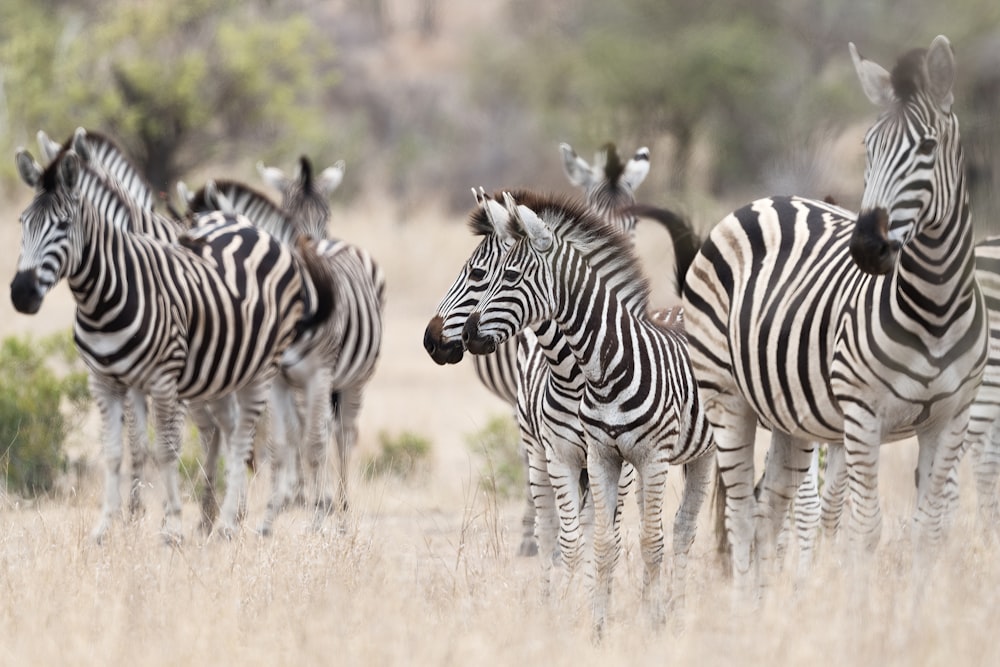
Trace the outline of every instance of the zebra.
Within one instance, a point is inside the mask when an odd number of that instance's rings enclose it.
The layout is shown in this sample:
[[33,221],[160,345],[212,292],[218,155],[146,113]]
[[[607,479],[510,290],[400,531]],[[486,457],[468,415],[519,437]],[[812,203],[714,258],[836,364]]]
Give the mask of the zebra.
[[[37,314],[49,289],[65,277],[77,303],[74,336],[79,353],[91,371],[91,388],[102,415],[105,451],[121,451],[121,421],[126,389],[135,386],[153,399],[156,436],[155,456],[164,482],[166,497],[162,536],[172,544],[182,539],[177,461],[179,450],[181,401],[213,401],[233,393],[240,412],[231,444],[235,462],[247,460],[255,426],[280,354],[294,341],[296,325],[304,310],[300,276],[290,254],[273,239],[235,216],[219,214],[202,217],[198,226],[172,245],[117,227],[79,192],[84,166],[74,150],[68,146],[43,170],[25,149],[18,150],[15,161],[22,180],[35,189],[35,197],[21,215],[22,239],[18,268],[11,285],[11,300],[20,313]],[[247,477],[238,464],[227,469],[227,488],[218,526],[219,535],[233,537],[246,500]],[[121,192],[117,200],[108,197],[104,205],[127,207],[131,216],[143,215]],[[101,539],[109,524],[107,497],[94,537]]]
[[[78,128],[65,144],[60,144],[50,139],[44,131],[39,131],[37,136],[41,152],[50,162],[58,156],[64,145],[71,146],[86,167],[81,170],[80,193],[92,202],[111,224],[125,230],[146,235],[165,243],[175,244],[188,227],[180,220],[155,213],[153,206],[153,189],[126,155],[111,138],[100,133]],[[200,528],[203,533],[209,533],[218,512],[215,484],[218,457],[224,441],[231,437],[236,417],[234,399],[230,396],[210,403],[194,401],[188,404],[188,412],[198,429],[205,460],[201,467],[203,477],[200,497],[201,515]],[[131,460],[131,481],[129,497],[129,515],[134,518],[144,512],[140,492],[148,438],[146,395],[130,386],[124,410]],[[113,451],[106,454],[106,506],[113,508],[106,516],[117,513],[117,492],[121,459],[120,452]],[[145,214],[132,215],[131,206],[138,206]],[[130,206],[118,205],[122,193],[128,200]]]
[[[382,270],[366,250],[340,240],[312,238],[307,221],[291,215],[252,187],[236,181],[215,181],[197,192],[184,194],[190,211],[203,212],[218,207],[211,193],[222,196],[235,210],[291,247],[302,242],[310,244],[325,267],[326,286],[321,291],[330,293],[332,314],[318,327],[301,327],[305,332],[282,356],[279,375],[273,386],[272,443],[276,448],[273,459],[273,491],[258,532],[269,535],[278,512],[292,499],[297,482],[299,449],[293,424],[297,419],[296,394],[303,395],[307,426],[303,454],[312,472],[316,510],[313,527],[318,530],[335,505],[345,511],[348,503],[347,485],[349,453],[356,438],[356,422],[365,388],[373,374],[380,354],[383,325],[385,278]],[[337,433],[338,490],[332,491],[328,472],[331,408],[336,407],[343,427]]]
[[340,160],[314,177],[312,164],[308,157],[304,155],[300,157],[298,174],[295,178],[290,177],[277,167],[268,167],[262,162],[257,162],[257,170],[262,180],[281,193],[280,208],[299,224],[304,226],[304,232],[318,239],[328,237],[327,224],[330,217],[329,197],[342,183],[346,168],[346,161]]
[[587,468],[596,517],[594,553],[596,572],[593,606],[594,629],[599,637],[605,624],[613,574],[620,538],[615,500],[624,461],[636,467],[640,505],[640,543],[644,563],[643,596],[654,621],[661,622],[664,612],[659,588],[664,536],[661,517],[667,467],[671,464],[686,464],[685,494],[676,517],[674,535],[675,573],[682,582],[688,553],[694,538],[697,516],[714,466],[712,430],[700,403],[683,333],[655,322],[647,316],[648,287],[628,240],[578,202],[527,192],[516,198],[504,193],[510,233],[517,238],[463,329],[463,338],[470,353],[487,353],[527,325],[553,319],[562,331],[586,380],[578,412],[587,439]]
[[[854,555],[869,553],[878,545],[881,527],[877,488],[879,444],[916,433],[919,442],[918,499],[914,519],[920,544],[937,544],[942,534],[942,489],[961,451],[969,413],[988,353],[984,299],[973,277],[972,234],[957,121],[951,107],[954,59],[948,38],[939,35],[927,50],[915,50],[902,57],[891,74],[849,47],[864,93],[882,112],[865,137],[867,160],[861,213],[857,215],[832,204],[795,197],[763,198],[727,215],[712,231],[688,272],[683,291],[688,332],[698,384],[715,431],[719,467],[727,492],[726,534],[731,545],[733,577],[747,588],[753,580],[752,566],[768,560],[778,522],[809,463],[815,440],[843,447],[851,501],[850,538]],[[761,499],[753,497],[753,434],[758,421],[773,432]]]

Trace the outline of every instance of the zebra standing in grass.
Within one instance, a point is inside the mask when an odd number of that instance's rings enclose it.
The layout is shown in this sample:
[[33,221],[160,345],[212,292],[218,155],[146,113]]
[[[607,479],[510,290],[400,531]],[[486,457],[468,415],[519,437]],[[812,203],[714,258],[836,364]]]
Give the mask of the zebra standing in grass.
[[[11,299],[19,313],[37,313],[48,290],[65,277],[77,302],[74,336],[82,357],[91,370],[91,388],[103,417],[105,451],[121,451],[121,419],[127,388],[138,388],[153,400],[156,431],[155,456],[163,478],[166,495],[163,535],[172,542],[182,538],[177,462],[180,444],[181,400],[213,401],[233,393],[240,412],[231,444],[235,462],[246,460],[278,356],[292,343],[303,306],[300,277],[290,254],[269,236],[229,215],[207,216],[174,246],[115,226],[80,191],[83,167],[77,153],[67,147],[43,171],[26,150],[18,150],[16,163],[21,177],[37,194],[21,216],[22,242],[17,274],[11,284]],[[246,501],[246,476],[240,464],[227,469],[227,489],[218,532],[233,535]],[[122,206],[134,217],[144,214],[122,194],[105,200],[105,207]],[[109,525],[109,507],[105,506],[94,536],[100,540]]]
[[668,465],[687,464],[684,498],[676,516],[674,534],[675,572],[682,581],[687,554],[693,542],[698,510],[703,501],[713,465],[711,428],[701,408],[683,334],[648,318],[648,287],[628,240],[578,203],[524,193],[516,199],[505,193],[510,232],[518,239],[506,254],[484,297],[465,325],[463,338],[470,353],[487,353],[528,325],[553,319],[562,331],[586,380],[578,411],[587,439],[587,467],[596,516],[594,553],[596,568],[594,625],[599,634],[605,623],[619,541],[616,498],[623,465],[628,461],[636,468],[640,509],[640,543],[644,563],[643,596],[655,620],[663,620],[660,580],[663,546],[662,510]]
[[[123,230],[148,236],[164,243],[175,244],[187,228],[180,220],[160,215],[153,211],[152,188],[121,149],[108,136],[78,128],[65,145],[71,147],[83,163],[79,188],[81,195],[90,200],[107,223]],[[209,533],[218,510],[215,488],[216,463],[223,444],[232,434],[236,418],[236,407],[232,395],[209,403],[195,401],[189,404],[188,412],[198,428],[202,446],[206,456],[202,469],[203,481],[200,500],[202,515],[200,526],[203,532]],[[134,518],[143,513],[141,493],[143,471],[147,457],[148,427],[148,408],[145,394],[134,387],[129,387],[124,412],[130,452],[131,481],[129,495],[129,515]],[[105,451],[106,469],[104,519],[94,534],[103,534],[111,517],[117,515],[120,501],[118,492],[122,454],[120,450]],[[38,131],[38,140],[42,154],[51,162],[61,153],[63,146],[51,140],[43,131]],[[143,213],[136,215],[132,207],[137,207]]]
[[317,291],[329,295],[331,314],[316,327],[300,326],[300,338],[281,356],[280,373],[273,386],[272,444],[275,448],[273,459],[273,493],[259,531],[269,535],[278,512],[292,499],[297,484],[299,444],[294,424],[297,420],[296,392],[303,394],[307,429],[301,454],[310,467],[316,510],[314,527],[318,529],[334,507],[347,508],[348,455],[354,442],[338,432],[337,462],[340,488],[333,490],[329,473],[330,423],[333,407],[339,408],[338,419],[354,428],[365,388],[373,373],[381,350],[385,284],[384,273],[366,250],[340,240],[314,239],[307,230],[319,231],[322,227],[280,209],[269,198],[246,185],[232,181],[216,181],[212,192],[207,186],[195,193],[182,194],[192,212],[204,212],[218,207],[211,193],[223,197],[235,210],[289,246],[307,242],[325,267],[327,284]]
[[[688,273],[684,290],[687,325],[698,384],[715,430],[719,466],[727,491],[727,530],[737,580],[750,583],[753,549],[765,561],[787,504],[809,463],[815,440],[843,447],[851,500],[850,535],[855,547],[875,548],[881,529],[877,482],[880,444],[916,433],[919,442],[917,524],[921,540],[933,543],[941,538],[944,483],[959,459],[969,415],[987,356],[986,310],[973,274],[972,233],[957,120],[951,109],[955,62],[948,39],[939,35],[928,50],[916,50],[903,57],[892,73],[850,51],[865,93],[883,112],[866,134],[867,160],[861,215],[828,204],[795,197],[764,198],[730,214],[714,228]],[[754,431],[758,420],[772,430],[773,438],[760,500],[754,498],[753,467]]]

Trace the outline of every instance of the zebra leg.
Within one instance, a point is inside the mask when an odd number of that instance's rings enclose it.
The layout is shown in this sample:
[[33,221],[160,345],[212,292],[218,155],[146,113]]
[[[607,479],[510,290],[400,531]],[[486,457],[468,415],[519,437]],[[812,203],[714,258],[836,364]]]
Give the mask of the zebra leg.
[[533,499],[535,522],[535,536],[538,544],[540,569],[540,588],[543,599],[547,599],[551,593],[551,584],[552,568],[559,558],[557,543],[558,522],[556,510],[554,490],[551,481],[545,449],[532,433],[521,431],[528,455],[528,481]]
[[810,460],[809,469],[805,478],[799,486],[794,499],[794,521],[798,547],[798,560],[797,577],[803,581],[812,567],[820,519],[820,503],[818,485],[818,479],[820,444],[815,442],[815,447]]
[[582,534],[580,520],[582,504],[582,493],[580,484],[581,470],[578,466],[569,465],[555,457],[550,447],[548,453],[548,473],[554,496],[554,505],[558,518],[558,544],[562,562],[571,580],[580,570],[582,555]]
[[229,448],[226,469],[227,486],[220,513],[217,529],[218,534],[227,540],[235,537],[240,519],[245,514],[246,508],[248,484],[246,466],[250,460],[257,421],[265,408],[269,391],[269,380],[258,380],[247,385],[236,393],[239,417]]
[[1000,524],[1000,503],[998,503],[997,481],[1000,476],[1000,426],[994,421],[984,439],[973,443],[972,451],[973,459],[973,472],[975,477],[977,490],[977,518],[983,535],[988,539],[992,539]]
[[[874,416],[865,407],[853,404],[854,409],[845,409],[844,463],[848,480],[848,496],[850,503],[850,511],[848,517],[848,536],[853,557],[866,557],[874,551],[881,537],[882,519],[879,505],[878,478],[881,439],[879,432],[880,425]],[[847,401],[841,401],[840,405],[852,405]]]
[[775,549],[779,532],[789,514],[791,502],[809,469],[815,447],[815,442],[794,438],[778,431],[773,431],[757,507],[756,545],[761,571],[766,573],[765,582],[775,573]]
[[271,388],[270,419],[271,432],[269,457],[271,468],[272,491],[263,518],[257,529],[261,535],[269,536],[273,528],[273,523],[279,513],[292,501],[299,475],[299,463],[296,455],[298,448],[298,440],[296,436],[297,410],[294,389],[279,375],[274,381]]
[[336,429],[338,488],[335,505],[336,509],[345,513],[349,508],[349,500],[350,456],[355,447],[358,437],[358,419],[362,405],[362,386],[352,386],[339,390],[339,398],[334,415]]
[[181,508],[182,504],[179,480],[178,462],[181,445],[181,434],[184,415],[180,407],[176,394],[158,394],[153,397],[154,416],[156,435],[155,459],[163,481],[165,496],[163,525],[160,533],[167,544],[179,544],[182,540]]
[[952,420],[934,429],[918,433],[917,437],[920,450],[918,459],[919,467],[917,510],[914,519],[917,536],[918,553],[926,553],[940,544],[944,536],[948,502],[946,496],[949,479],[955,472],[960,462],[964,447],[969,411],[967,407]]
[[[305,463],[310,472],[311,492],[306,495],[314,501],[314,515],[312,525],[313,530],[319,530],[334,507],[334,496],[332,475],[330,467],[330,424],[333,417],[331,409],[331,383],[329,369],[318,369],[306,386],[305,397]],[[339,445],[343,435],[340,428],[337,428],[337,440]]]
[[538,555],[538,545],[535,536],[535,508],[529,476],[530,467],[526,443],[522,437],[518,444],[525,467],[525,493],[526,501],[524,511],[522,515],[522,536],[517,555],[521,557],[530,557]]
[[130,518],[135,519],[144,514],[145,510],[141,496],[141,491],[143,483],[143,475],[147,454],[149,433],[147,408],[145,394],[136,390],[128,390],[125,414],[126,427],[129,443],[131,480],[128,506]]
[[[599,639],[603,634],[610,602],[614,567],[620,547],[620,532],[615,528],[618,524],[617,509],[617,490],[621,474],[622,462],[616,451],[592,438],[588,438],[588,473],[595,514],[594,556],[596,573],[593,601],[593,620],[595,637]],[[644,542],[644,553],[653,546],[648,536]]]
[[712,482],[712,477],[717,466],[713,452],[709,452],[686,464],[682,499],[674,518],[673,531],[673,570],[671,592],[671,610],[678,611],[683,610],[686,591],[686,581],[688,557],[696,536],[698,516]]
[[209,534],[219,511],[216,489],[216,477],[220,452],[224,449],[232,437],[235,428],[236,408],[234,398],[230,396],[210,404],[198,403],[191,406],[189,412],[192,419],[199,431],[199,438],[205,458],[202,467],[202,482],[199,499],[201,515],[199,528],[203,534]]
[[834,539],[840,527],[847,494],[848,478],[845,457],[845,448],[839,444],[827,445],[826,466],[821,501],[821,523],[825,536],[830,540]]
[[103,446],[105,465],[104,496],[99,520],[90,535],[97,543],[101,543],[115,518],[121,516],[120,475],[122,456],[122,425],[125,397],[124,391],[113,386],[92,374],[89,379],[92,394],[96,400],[102,419]]

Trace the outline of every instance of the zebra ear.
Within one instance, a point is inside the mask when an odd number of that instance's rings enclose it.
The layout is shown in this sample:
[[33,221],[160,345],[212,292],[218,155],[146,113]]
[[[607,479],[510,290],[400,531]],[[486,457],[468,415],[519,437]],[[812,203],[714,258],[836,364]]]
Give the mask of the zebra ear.
[[235,215],[236,212],[232,201],[219,190],[214,180],[208,180],[204,186],[205,192],[205,201],[218,210],[228,215]]
[[82,127],[78,127],[75,131],[71,143],[71,147],[77,154],[84,163],[91,163],[91,151],[86,139],[87,135],[86,130]]
[[60,183],[68,190],[72,191],[76,190],[80,182],[81,160],[74,150],[69,150],[63,156],[58,165],[57,175]]
[[952,89],[955,77],[955,67],[954,54],[949,41],[944,35],[938,35],[933,41],[926,55],[926,65],[929,86],[928,91],[945,113],[950,113],[954,99]]
[[262,161],[258,161],[256,167],[258,172],[263,181],[270,186],[282,192],[285,190],[289,182],[288,177],[279,169],[275,167],[266,167]]
[[648,147],[641,147],[628,162],[625,167],[623,174],[623,179],[634,192],[645,179],[649,172],[650,168],[650,153]]
[[190,207],[195,198],[194,194],[183,181],[178,181],[176,185],[176,189],[179,197],[186,206]]
[[318,192],[328,197],[338,188],[342,181],[345,173],[346,164],[343,160],[339,160],[334,165],[323,170],[316,180],[316,188]]
[[26,149],[20,148],[16,153],[15,160],[19,175],[26,184],[34,188],[40,182],[42,171],[41,167]]
[[510,194],[505,192],[504,197],[508,213],[512,222],[525,233],[533,248],[540,252],[545,252],[551,249],[553,244],[552,232],[533,210],[523,205],[518,205]]
[[36,136],[42,158],[49,162],[56,158],[62,148],[60,144],[51,139],[43,130],[39,130]]
[[874,62],[863,58],[859,53],[855,45],[851,42],[849,48],[855,68],[865,94],[874,105],[881,107],[889,105],[895,98],[892,87],[890,74],[882,67]]
[[481,186],[476,196],[495,232],[504,242],[511,244],[512,240],[508,226],[509,220],[509,215],[506,209],[486,193]]
[[573,148],[567,143],[560,143],[560,149],[563,160],[563,165],[564,171],[571,184],[580,187],[585,188],[589,186],[592,176],[591,166],[582,158],[580,158]]

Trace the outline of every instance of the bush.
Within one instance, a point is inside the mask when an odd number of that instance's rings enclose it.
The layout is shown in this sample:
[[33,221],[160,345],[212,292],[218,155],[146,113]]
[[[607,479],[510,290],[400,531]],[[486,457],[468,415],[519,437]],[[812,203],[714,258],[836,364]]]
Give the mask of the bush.
[[431,449],[431,442],[425,437],[406,430],[394,437],[385,431],[381,431],[378,436],[380,447],[379,452],[368,459],[363,468],[365,477],[369,479],[382,476],[391,476],[401,479],[405,479],[426,470]]
[[6,489],[25,496],[44,494],[51,490],[58,474],[66,470],[66,462],[63,447],[66,436],[85,412],[89,399],[87,377],[77,356],[70,335],[61,334],[34,341],[26,337],[5,338],[0,347],[0,459]]
[[475,454],[484,459],[479,478],[486,488],[500,498],[521,497],[526,484],[526,472],[520,444],[520,433],[516,423],[506,416],[498,416],[490,419],[483,428],[465,436],[466,446]]

